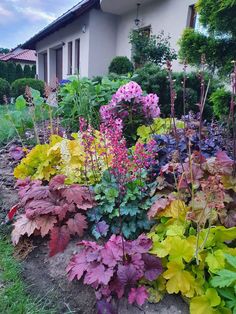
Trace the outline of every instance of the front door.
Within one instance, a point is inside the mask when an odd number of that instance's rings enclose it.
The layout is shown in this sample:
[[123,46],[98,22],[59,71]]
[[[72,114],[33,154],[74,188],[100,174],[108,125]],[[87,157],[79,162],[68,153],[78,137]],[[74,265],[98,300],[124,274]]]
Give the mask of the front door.
[[63,52],[62,48],[58,48],[60,49],[56,49],[56,76],[59,82],[62,80],[62,75],[63,59]]

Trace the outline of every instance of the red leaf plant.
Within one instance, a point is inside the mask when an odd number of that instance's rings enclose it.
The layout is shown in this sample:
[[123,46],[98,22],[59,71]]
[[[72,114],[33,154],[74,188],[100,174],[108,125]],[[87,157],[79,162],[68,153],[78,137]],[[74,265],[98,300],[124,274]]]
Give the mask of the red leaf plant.
[[71,236],[76,235],[83,236],[84,232],[88,228],[86,217],[83,212],[93,207],[95,204],[92,193],[88,187],[83,186],[76,184],[69,186],[65,185],[65,176],[59,175],[53,178],[49,183],[49,185],[43,185],[41,181],[36,180],[31,182],[29,179],[23,180],[18,180],[17,184],[20,200],[19,207],[24,209],[24,213],[18,217],[14,224],[14,228],[12,234],[12,241],[15,246],[19,241],[22,235],[30,236],[34,234],[39,234],[43,237],[49,234],[50,238],[49,246],[50,248],[50,257],[60,252],[63,252],[70,240]]
[[128,299],[131,304],[135,302],[139,305],[142,305],[148,297],[148,293],[144,285],[138,286],[139,279],[155,280],[162,272],[162,267],[160,259],[147,253],[152,246],[152,241],[142,234],[135,240],[125,240],[120,236],[112,235],[110,239],[103,246],[93,242],[87,241],[83,241],[77,244],[82,246],[82,250],[71,258],[70,262],[67,268],[70,282],[75,278],[79,280],[83,278],[83,283],[91,286],[95,289],[95,293],[98,300],[103,300],[110,302],[113,296],[120,298],[128,294]]

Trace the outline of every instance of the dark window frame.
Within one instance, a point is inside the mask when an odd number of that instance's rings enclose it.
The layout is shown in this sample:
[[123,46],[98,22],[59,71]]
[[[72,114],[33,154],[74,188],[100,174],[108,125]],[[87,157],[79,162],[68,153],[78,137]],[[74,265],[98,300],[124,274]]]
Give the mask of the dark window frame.
[[72,66],[73,50],[73,42],[71,41],[69,42],[68,43],[68,75],[72,75]]

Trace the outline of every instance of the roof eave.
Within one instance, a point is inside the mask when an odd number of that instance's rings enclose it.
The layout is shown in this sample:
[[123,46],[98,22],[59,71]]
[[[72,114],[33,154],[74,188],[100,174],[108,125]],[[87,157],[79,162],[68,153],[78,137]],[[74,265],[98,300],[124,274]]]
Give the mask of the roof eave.
[[60,19],[57,20],[59,21],[54,22],[37,34],[31,38],[22,45],[21,44],[21,48],[26,49],[30,49],[35,50],[36,48],[36,43],[51,34],[55,32],[59,29],[69,24],[77,18],[88,11],[90,9],[94,7],[98,8],[100,5],[100,1],[98,0],[90,0],[81,7],[76,11],[68,13],[68,14]]

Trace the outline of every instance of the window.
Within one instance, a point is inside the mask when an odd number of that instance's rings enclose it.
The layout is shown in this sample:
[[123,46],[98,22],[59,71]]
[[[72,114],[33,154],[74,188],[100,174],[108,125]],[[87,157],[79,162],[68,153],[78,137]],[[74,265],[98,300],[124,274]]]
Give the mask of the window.
[[201,24],[199,20],[199,15],[196,10],[195,5],[191,5],[190,7],[189,5],[189,11],[187,27],[193,28],[195,30],[205,35],[209,34],[208,33],[206,28],[202,25]]
[[80,72],[80,39],[77,39],[75,43],[75,74],[79,74]]
[[195,7],[195,5],[191,5],[190,7],[189,5],[189,16],[188,27],[195,29],[197,22],[196,24],[197,20],[197,13]]
[[70,42],[68,44],[68,75],[72,75],[72,50],[73,44],[74,43]]

